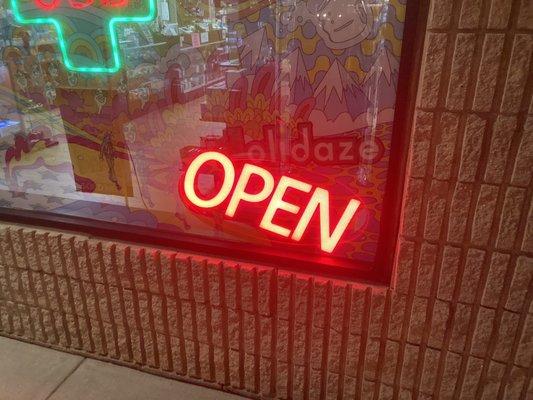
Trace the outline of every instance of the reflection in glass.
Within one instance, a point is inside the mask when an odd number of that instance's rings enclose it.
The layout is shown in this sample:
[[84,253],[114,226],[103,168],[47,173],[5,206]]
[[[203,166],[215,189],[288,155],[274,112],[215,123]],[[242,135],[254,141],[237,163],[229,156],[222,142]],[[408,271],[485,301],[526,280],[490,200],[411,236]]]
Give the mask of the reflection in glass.
[[[382,202],[387,178],[406,0],[290,0],[276,1],[254,0],[156,0],[156,17],[150,22],[118,23],[116,30],[121,67],[116,73],[87,73],[68,70],[58,44],[57,30],[51,24],[20,24],[16,19],[9,1],[0,6],[1,65],[0,70],[0,207],[46,211],[159,229],[172,234],[183,233],[308,253],[321,253],[312,232],[295,243],[265,232],[252,223],[261,217],[261,204],[238,209],[244,218],[226,219],[222,209],[198,214],[184,203],[177,186],[186,165],[202,151],[217,150],[236,160],[249,161],[267,168],[275,176],[288,175],[327,189],[331,195],[332,221],[352,197],[360,200],[362,205],[332,254],[336,257],[366,262],[374,261],[381,223]],[[69,48],[75,49],[77,63],[108,63],[113,52],[102,22],[115,15],[131,15],[147,7],[149,0],[123,2],[58,0],[58,8],[48,12],[63,21]],[[205,197],[217,190],[217,172],[204,171],[197,184]],[[38,0],[13,0],[25,7],[34,7]],[[294,225],[286,214],[279,220]]]

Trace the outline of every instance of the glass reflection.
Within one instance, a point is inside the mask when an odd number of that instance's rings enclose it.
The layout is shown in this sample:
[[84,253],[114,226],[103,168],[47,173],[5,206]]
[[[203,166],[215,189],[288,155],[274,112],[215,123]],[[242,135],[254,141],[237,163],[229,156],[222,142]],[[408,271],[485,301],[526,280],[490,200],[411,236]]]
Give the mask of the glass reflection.
[[[266,246],[284,246],[289,250],[320,253],[312,233],[296,244],[282,241],[240,220],[228,220],[220,209],[198,215],[185,205],[176,187],[186,165],[200,152],[212,148],[238,160],[249,160],[266,166],[275,175],[290,175],[330,190],[333,205],[343,209],[350,198],[360,198],[362,206],[333,254],[338,257],[373,262],[380,230],[382,203],[387,176],[406,0],[285,0],[281,1],[261,0],[156,0],[156,17],[150,22],[122,23],[116,27],[121,67],[116,73],[87,73],[68,70],[58,44],[57,30],[50,24],[20,24],[14,16],[11,1],[4,1],[0,9],[1,44],[0,96],[0,207],[38,210],[147,227]],[[61,18],[69,29],[65,31],[77,63],[92,65],[109,62],[113,52],[101,22],[109,17],[146,8],[149,0],[133,0],[123,5],[131,11],[118,11],[116,2],[77,2],[58,0],[58,8],[48,12]],[[217,174],[204,173],[197,184],[206,196],[217,189]],[[34,7],[38,0],[13,0],[25,7]],[[248,220],[257,219],[253,206],[241,212],[250,214]]]

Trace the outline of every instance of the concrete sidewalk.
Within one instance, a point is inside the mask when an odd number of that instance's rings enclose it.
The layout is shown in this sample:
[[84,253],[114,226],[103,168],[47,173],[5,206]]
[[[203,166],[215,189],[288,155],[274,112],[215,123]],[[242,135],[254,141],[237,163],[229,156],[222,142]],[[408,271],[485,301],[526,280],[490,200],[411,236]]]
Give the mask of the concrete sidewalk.
[[137,371],[132,369],[90,359],[22,342],[0,336],[0,400],[168,400],[244,400],[244,397],[238,396]]

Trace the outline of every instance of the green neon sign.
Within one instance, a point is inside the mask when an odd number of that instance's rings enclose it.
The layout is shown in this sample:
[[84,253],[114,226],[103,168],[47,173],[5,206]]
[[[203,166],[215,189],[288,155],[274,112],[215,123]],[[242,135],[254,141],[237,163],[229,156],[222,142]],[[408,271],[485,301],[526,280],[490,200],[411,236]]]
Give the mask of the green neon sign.
[[56,31],[60,49],[65,67],[72,71],[84,73],[115,73],[121,69],[122,63],[116,29],[117,25],[121,23],[143,23],[152,21],[156,14],[155,0],[11,0],[11,5],[16,21],[22,24],[46,24],[53,25]]

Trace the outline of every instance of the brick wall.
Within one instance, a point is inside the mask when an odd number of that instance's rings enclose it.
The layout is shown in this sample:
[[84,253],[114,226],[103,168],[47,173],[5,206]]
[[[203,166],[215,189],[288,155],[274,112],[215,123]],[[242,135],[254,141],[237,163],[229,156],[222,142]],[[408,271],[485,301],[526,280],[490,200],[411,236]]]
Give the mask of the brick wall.
[[233,262],[22,226],[0,224],[0,334],[125,364],[160,374],[265,398],[463,399],[524,399],[533,397],[533,305],[533,219],[531,174],[533,170],[533,108],[532,95],[533,3],[528,0],[440,0],[431,3],[411,142],[403,218],[393,288],[380,288],[313,277]]

